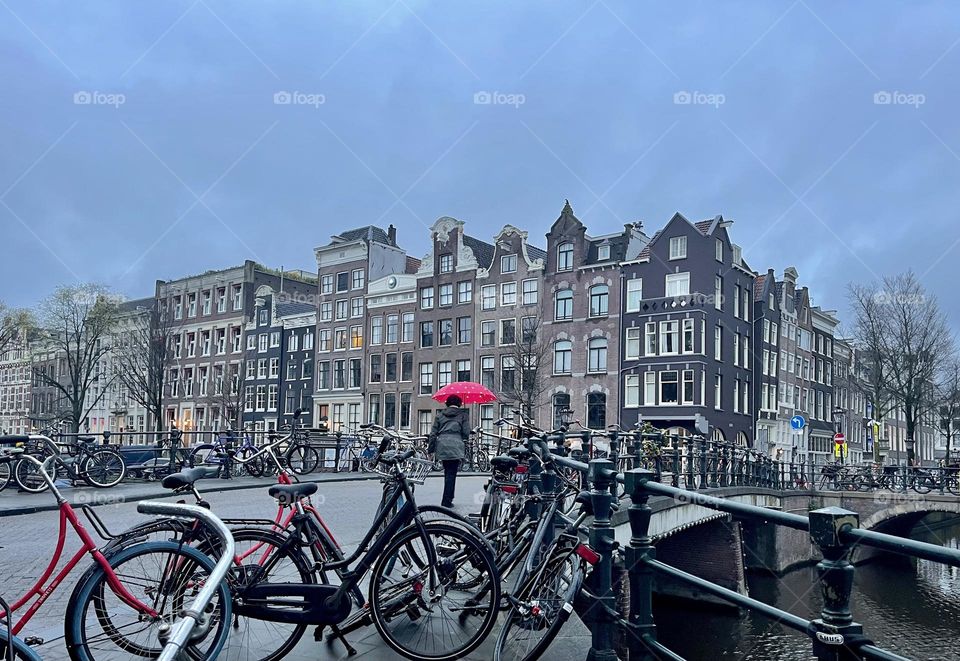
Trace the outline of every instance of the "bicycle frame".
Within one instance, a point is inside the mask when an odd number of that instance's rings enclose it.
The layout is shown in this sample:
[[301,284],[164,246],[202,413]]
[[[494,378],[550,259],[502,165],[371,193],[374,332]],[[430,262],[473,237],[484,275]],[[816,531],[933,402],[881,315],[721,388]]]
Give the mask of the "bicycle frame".
[[[11,633],[16,636],[84,557],[90,555],[105,573],[107,582],[111,589],[125,604],[142,613],[155,618],[158,614],[153,608],[142,603],[122,585],[106,557],[99,549],[96,543],[80,521],[69,502],[64,499],[46,471],[46,464],[54,458],[49,458],[42,464],[30,455],[22,455],[19,460],[34,462],[57,500],[59,508],[59,529],[57,545],[53,555],[45,570],[30,590],[12,604],[8,612],[0,612],[0,617],[6,617],[27,605],[26,610],[12,627]],[[82,546],[54,577],[54,573],[63,555],[68,523],[80,539]]]

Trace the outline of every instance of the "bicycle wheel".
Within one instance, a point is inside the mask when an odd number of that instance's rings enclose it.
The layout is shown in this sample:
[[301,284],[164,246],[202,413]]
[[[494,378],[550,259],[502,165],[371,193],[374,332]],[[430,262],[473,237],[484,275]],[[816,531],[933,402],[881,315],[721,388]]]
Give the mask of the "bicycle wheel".
[[0,491],[3,491],[9,483],[12,478],[12,472],[11,467],[14,461],[10,460],[0,461]]
[[270,531],[252,528],[232,530],[236,546],[234,566],[228,578],[230,592],[234,600],[232,625],[229,638],[218,657],[218,661],[275,661],[283,658],[297,645],[307,628],[305,624],[282,623],[255,619],[243,615],[244,590],[252,586],[264,583],[284,583],[311,584],[316,582],[308,560],[296,546],[283,546],[285,537]]
[[[231,476],[235,478],[243,477],[245,475],[249,474],[247,468],[247,464],[234,460],[229,462]],[[255,451],[247,446],[236,451],[234,458],[239,458],[245,462]]]
[[101,488],[109,488],[117,485],[123,480],[126,474],[126,465],[121,453],[108,448],[99,448],[90,452],[80,465],[80,473],[83,479],[91,486]]
[[571,547],[558,545],[554,547],[539,571],[526,579],[514,596],[510,597],[512,604],[497,640],[494,650],[494,661],[528,661],[539,658],[555,638],[573,610],[573,601],[580,589],[584,576],[582,561]]
[[[15,465],[14,470],[14,478],[19,488],[29,493],[42,493],[48,489],[48,485],[41,475],[38,468],[34,463],[23,460],[18,460]],[[56,480],[57,467],[55,462],[48,468],[48,473],[53,480]],[[37,458],[43,461],[43,456]]]
[[316,448],[304,443],[299,443],[290,447],[286,455],[287,464],[295,474],[302,475],[314,472],[318,467],[320,459],[320,455]]
[[8,632],[4,629],[0,629],[0,659],[6,660],[11,658],[7,654],[12,649],[12,661],[41,661],[41,657],[20,639],[16,637],[12,637],[12,644]]
[[[461,658],[477,648],[489,634],[495,624],[500,597],[499,581],[493,559],[484,543],[462,529],[435,522],[427,527],[425,537],[414,525],[401,531],[378,557],[371,574],[369,593],[370,613],[379,634],[394,651],[410,659],[423,660],[449,660]],[[418,559],[430,557],[429,549],[437,560],[433,566]],[[480,585],[480,589],[467,588],[466,585]]]
[[203,465],[218,465],[222,462],[221,458],[217,455],[215,446],[212,444],[200,444],[191,449],[187,460],[190,467],[195,467]]
[[933,488],[938,487],[936,480],[930,475],[919,474],[914,476],[911,480],[911,486],[917,493],[922,494],[930,493]]
[[[103,569],[97,564],[83,576],[71,595],[66,614],[65,638],[71,661],[127,661],[132,658],[156,658],[162,649],[158,636],[158,626],[175,620],[183,609],[190,606],[195,595],[214,566],[214,561],[194,548],[167,541],[138,543],[122,549],[108,558],[111,567],[122,585],[139,601],[157,611],[157,617],[149,616],[123,602],[114,592]],[[188,646],[185,655],[194,660],[216,659],[230,632],[231,602],[227,584],[222,582],[208,612],[208,629]]]

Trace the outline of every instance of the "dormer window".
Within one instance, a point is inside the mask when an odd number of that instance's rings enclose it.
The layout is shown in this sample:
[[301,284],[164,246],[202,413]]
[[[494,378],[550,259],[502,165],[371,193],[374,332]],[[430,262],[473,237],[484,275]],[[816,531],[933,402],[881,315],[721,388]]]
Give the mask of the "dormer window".
[[670,237],[669,250],[669,260],[682,259],[687,257],[687,236]]
[[453,271],[453,259],[452,254],[441,254],[439,260],[439,273],[449,273]]
[[605,244],[598,247],[598,256],[597,254],[598,261],[606,261],[610,259],[610,244]]
[[510,254],[501,256],[501,273],[513,273],[517,271],[518,258],[516,254]]
[[573,269],[573,260],[574,252],[573,243],[566,242],[559,245],[557,249],[557,271],[569,271]]

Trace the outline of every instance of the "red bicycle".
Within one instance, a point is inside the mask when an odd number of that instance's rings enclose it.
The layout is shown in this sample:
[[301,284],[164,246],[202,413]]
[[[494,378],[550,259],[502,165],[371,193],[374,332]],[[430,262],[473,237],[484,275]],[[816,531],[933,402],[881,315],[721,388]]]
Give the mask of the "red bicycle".
[[[65,641],[72,661],[126,661],[133,657],[156,658],[164,648],[159,639],[159,629],[174,622],[188,599],[200,591],[215,562],[197,550],[170,542],[156,541],[132,545],[104,554],[81,522],[74,508],[62,495],[50,475],[51,457],[42,462],[11,445],[45,438],[34,436],[0,436],[0,462],[27,461],[32,463],[59,505],[59,532],[55,548],[45,569],[32,587],[8,608],[0,607],[0,618],[10,622],[9,630],[0,625],[0,646],[12,649],[14,659],[33,661],[39,658],[30,648],[44,643],[35,637],[16,638],[48,599],[87,555],[94,563],[82,576],[71,594],[65,620]],[[193,659],[212,659],[221,650],[229,633],[230,600],[226,585],[221,584],[212,607],[207,631],[192,642],[188,651]],[[64,554],[68,524],[80,540],[81,546],[58,572],[57,568]],[[88,506],[79,506],[98,533],[106,528]],[[15,621],[13,617],[18,611],[23,611]]]

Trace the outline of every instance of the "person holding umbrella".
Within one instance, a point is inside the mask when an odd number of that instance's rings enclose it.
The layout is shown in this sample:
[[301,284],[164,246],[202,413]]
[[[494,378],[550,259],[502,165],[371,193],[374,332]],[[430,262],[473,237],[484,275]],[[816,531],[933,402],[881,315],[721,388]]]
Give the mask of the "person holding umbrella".
[[496,399],[495,395],[480,384],[469,382],[456,382],[443,387],[434,394],[433,399],[446,405],[437,414],[428,440],[428,453],[434,456],[435,460],[442,462],[444,470],[444,487],[441,506],[452,507],[455,494],[456,479],[461,463],[466,457],[466,443],[470,435],[469,413],[463,404],[486,403]]

